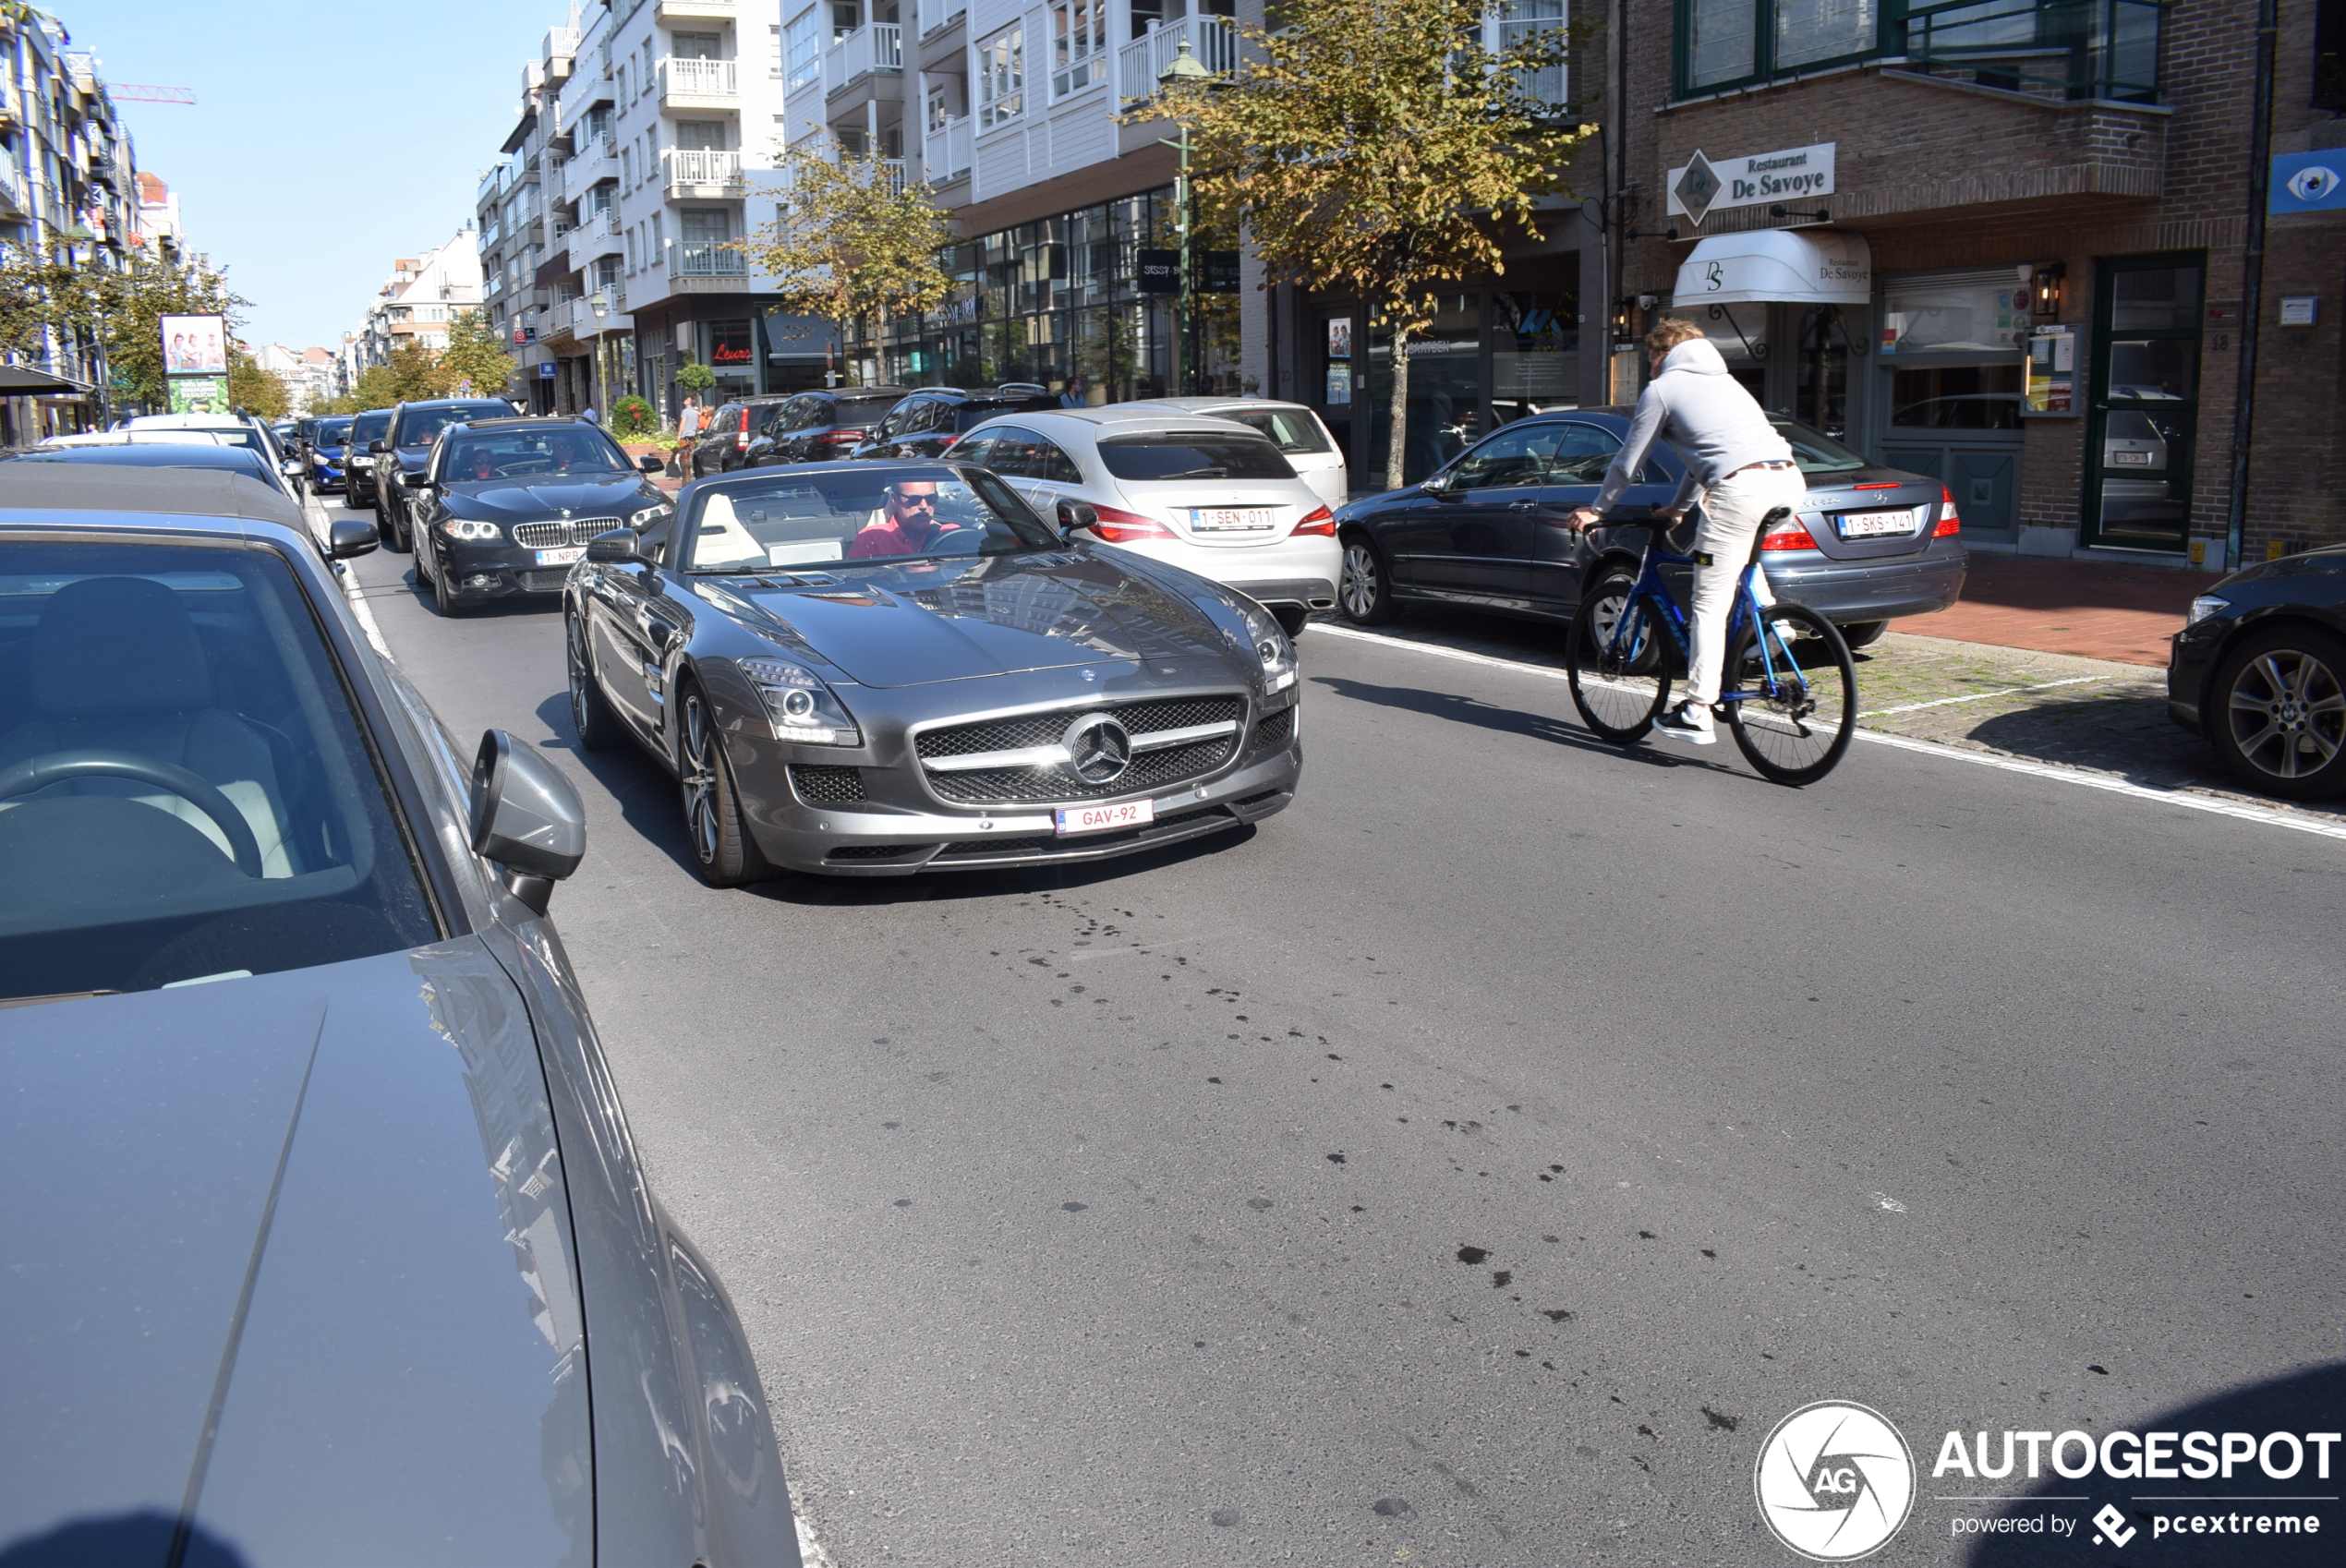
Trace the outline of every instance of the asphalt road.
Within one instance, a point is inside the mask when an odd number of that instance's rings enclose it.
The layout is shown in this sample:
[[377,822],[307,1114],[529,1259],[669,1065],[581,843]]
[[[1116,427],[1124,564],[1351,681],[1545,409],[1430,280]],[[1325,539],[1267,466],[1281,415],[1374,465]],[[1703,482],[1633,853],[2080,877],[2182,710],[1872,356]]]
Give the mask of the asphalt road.
[[589,861],[555,903],[659,1195],[722,1272],[755,1342],[800,1510],[836,1565],[1789,1563],[1753,1505],[1754,1454],[1782,1416],[1823,1397],[1863,1401],[1898,1424],[1924,1466],[1913,1520],[1876,1562],[1968,1562],[1941,1495],[2026,1490],[1929,1478],[1945,1429],[2146,1428],[2187,1406],[2339,1363],[2341,944],[2346,843],[1873,743],[1807,792],[1765,784],[1734,753],[1615,752],[1582,732],[1562,681],[1314,632],[1305,634],[1307,771],[1297,804],[1253,831],[1088,870],[706,890],[688,869],[673,786],[646,756],[572,750],[557,613],[524,607],[441,621],[405,582],[409,559],[380,553],[355,565],[391,650],[460,737],[494,724],[562,754],[592,814]]

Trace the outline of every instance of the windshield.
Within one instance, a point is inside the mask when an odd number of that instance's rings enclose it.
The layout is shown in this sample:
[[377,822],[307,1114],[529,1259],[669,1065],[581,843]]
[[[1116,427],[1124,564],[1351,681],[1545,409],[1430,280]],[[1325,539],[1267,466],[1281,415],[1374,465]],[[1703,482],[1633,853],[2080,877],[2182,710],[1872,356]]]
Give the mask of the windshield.
[[320,965],[422,945],[439,935],[341,678],[287,561],[268,548],[27,541],[0,543],[0,658],[26,677],[0,684],[0,997],[131,991]]
[[1296,478],[1295,470],[1268,439],[1202,432],[1155,432],[1103,440],[1097,450],[1110,475],[1119,479],[1141,481],[1214,479],[1269,480]]
[[344,445],[351,432],[353,421],[346,419],[321,420],[314,429],[311,439],[313,445],[335,447]]
[[356,417],[351,428],[350,439],[353,444],[363,446],[372,440],[383,439],[389,428],[390,416],[387,412],[363,414]]
[[399,433],[395,444],[401,447],[411,447],[429,444],[450,424],[488,419],[513,418],[514,413],[510,405],[499,404],[479,404],[455,406],[409,409],[402,417]]
[[1215,416],[1227,418],[1258,430],[1275,443],[1282,453],[1320,453],[1333,450],[1312,415],[1302,410],[1256,409],[1219,412]]
[[1058,541],[1006,486],[990,475],[855,464],[854,471],[787,474],[704,491],[681,532],[687,544],[686,569],[697,572],[760,571],[858,561],[885,561],[997,555],[1055,546]]
[[632,471],[623,452],[600,431],[583,426],[548,425],[452,437],[441,476],[451,483],[533,478],[557,475]]
[[271,468],[259,452],[248,447],[179,442],[137,442],[133,443],[45,448],[8,455],[8,461],[113,464],[128,466],[214,469],[239,473],[276,488]]
[[1771,426],[1789,443],[1796,464],[1803,474],[1848,472],[1871,466],[1868,460],[1811,428],[1784,416],[1770,416]]

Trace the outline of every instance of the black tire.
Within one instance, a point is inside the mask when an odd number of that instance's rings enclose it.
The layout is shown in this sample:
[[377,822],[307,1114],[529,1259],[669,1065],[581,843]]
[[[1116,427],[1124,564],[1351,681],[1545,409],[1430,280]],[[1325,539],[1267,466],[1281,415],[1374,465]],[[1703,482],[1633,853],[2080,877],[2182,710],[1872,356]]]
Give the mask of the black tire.
[[1838,628],[1844,643],[1852,650],[1867,647],[1879,641],[1888,631],[1888,621],[1842,624]]
[[345,510],[357,510],[369,504],[353,490],[345,489],[342,498],[342,504]]
[[679,778],[689,845],[698,874],[711,887],[728,888],[772,878],[780,874],[758,849],[744,823],[729,759],[703,694],[696,685],[681,681],[676,700],[679,727]]
[[[1723,670],[1722,693],[1750,691],[1760,694],[1721,704],[1739,748],[1757,771],[1772,781],[1796,787],[1813,783],[1829,774],[1847,751],[1856,727],[1857,691],[1853,659],[1840,631],[1821,614],[1800,605],[1779,602],[1763,612],[1766,621],[1789,636],[1767,638],[1763,659],[1759,626],[1746,622],[1728,649]],[[1766,694],[1772,672],[1775,694]],[[1798,645],[1788,652],[1784,643]]]
[[395,553],[406,553],[409,549],[409,541],[405,531],[399,525],[393,510],[389,504],[379,500],[377,504],[378,532],[384,549]]
[[1389,573],[1380,550],[1364,531],[1348,530],[1341,539],[1344,552],[1337,595],[1339,610],[1347,620],[1362,626],[1386,625],[1399,617],[1402,608],[1392,597]]
[[456,619],[468,615],[475,605],[445,584],[443,573],[438,568],[428,545],[416,555],[416,571],[419,583],[430,595],[436,613],[443,619]]
[[2245,639],[2225,657],[2208,692],[2202,720],[2219,755],[2234,775],[2255,790],[2293,800],[2312,800],[2346,791],[2346,642],[2315,626],[2290,625],[2258,633]]
[[[1629,598],[1637,579],[1633,572],[1616,571],[1603,573],[1580,601],[1567,633],[1566,666],[1573,699],[1583,720],[1599,738],[1625,747],[1643,740],[1668,701],[1678,659],[1663,610],[1645,594]],[[1628,617],[1627,633],[1617,647],[1614,644],[1614,629]]]
[[617,714],[600,687],[592,665],[585,622],[577,613],[565,613],[566,660],[572,716],[578,743],[584,751],[605,751],[620,745],[623,730]]
[[1306,606],[1289,604],[1269,607],[1271,614],[1291,640],[1300,635],[1306,624],[1311,612]]

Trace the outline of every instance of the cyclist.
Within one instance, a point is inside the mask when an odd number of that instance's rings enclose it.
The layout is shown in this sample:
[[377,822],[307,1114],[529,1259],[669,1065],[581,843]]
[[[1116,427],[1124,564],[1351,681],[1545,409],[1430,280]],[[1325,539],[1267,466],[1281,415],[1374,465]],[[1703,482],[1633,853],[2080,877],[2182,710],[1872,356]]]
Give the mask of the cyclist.
[[[1719,695],[1724,655],[1723,639],[1738,577],[1751,556],[1754,537],[1768,513],[1778,508],[1796,509],[1806,501],[1806,484],[1784,438],[1774,429],[1756,400],[1730,375],[1720,354],[1693,321],[1666,317],[1645,337],[1652,378],[1638,401],[1625,443],[1613,460],[1596,501],[1570,514],[1573,525],[1586,533],[1622,495],[1657,438],[1669,441],[1687,471],[1674,501],[1655,513],[1675,525],[1699,495],[1704,519],[1695,543],[1689,669],[1685,699],[1656,720],[1655,732],[1687,743],[1709,744],[1715,741],[1712,708]],[[1763,605],[1773,602],[1762,573],[1756,594]]]

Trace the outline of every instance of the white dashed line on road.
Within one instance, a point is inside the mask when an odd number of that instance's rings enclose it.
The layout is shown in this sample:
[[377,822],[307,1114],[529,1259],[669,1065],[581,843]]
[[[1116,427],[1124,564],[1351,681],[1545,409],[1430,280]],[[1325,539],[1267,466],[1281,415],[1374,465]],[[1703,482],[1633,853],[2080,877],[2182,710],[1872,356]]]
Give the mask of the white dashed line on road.
[[[2075,768],[2042,764],[1858,728],[1855,739],[1940,758],[1958,761],[2137,799],[2346,840],[2346,825],[2286,810],[2140,784],[2109,775]],[[1373,643],[1437,657],[1558,681],[1569,680],[1566,670],[1314,621],[1306,628],[1310,633]]]

